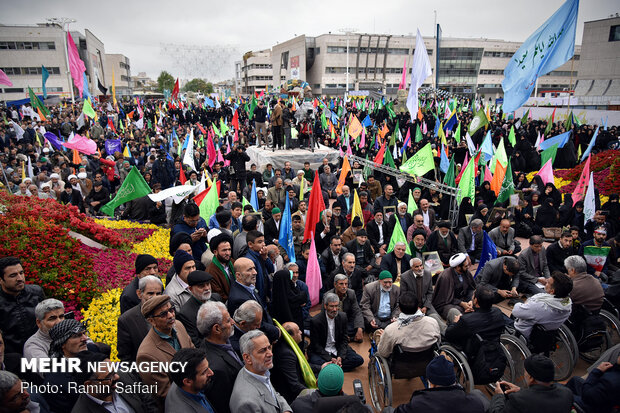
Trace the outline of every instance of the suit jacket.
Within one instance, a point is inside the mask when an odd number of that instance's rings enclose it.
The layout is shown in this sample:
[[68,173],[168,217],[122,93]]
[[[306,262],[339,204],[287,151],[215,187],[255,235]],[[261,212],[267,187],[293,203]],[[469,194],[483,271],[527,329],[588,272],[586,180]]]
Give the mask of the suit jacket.
[[[400,217],[397,218],[398,213],[394,213],[396,214],[391,215],[389,219],[388,226],[390,234],[392,234],[394,230],[395,226],[397,222],[400,224]],[[404,217],[405,222],[405,226],[404,228],[400,227],[403,229],[403,233],[406,233],[408,229],[413,223],[413,219],[411,214],[407,213],[406,213]]]
[[353,205],[354,199],[354,194],[350,192],[349,199],[349,206],[347,207],[346,197],[344,195],[340,195],[336,198],[336,202],[335,203],[341,206],[342,214],[343,212],[345,216],[346,215],[348,214]]
[[[341,300],[342,307],[341,311],[343,311],[347,316],[348,322],[352,324],[355,329],[360,328],[364,329],[364,322],[362,313],[356,297],[355,291],[349,288],[348,287],[346,294]],[[338,295],[334,288],[333,288],[326,292],[329,293],[333,293]]]
[[[270,245],[275,243],[274,240],[278,240],[279,236],[279,230],[273,217],[265,222],[265,229],[264,233],[265,239],[265,244]],[[282,225],[282,221],[280,221],[280,225]]]
[[198,310],[202,304],[199,300],[192,296],[177,312],[176,315],[177,320],[182,323],[191,339],[195,347],[199,347],[205,339],[199,332],[196,323]]
[[264,384],[249,374],[248,370],[242,368],[236,378],[232,394],[229,405],[231,412],[276,413],[287,411],[291,411],[289,404],[281,395],[276,392],[276,400],[271,394]]
[[339,263],[337,266],[334,260],[333,255],[329,247],[322,252],[320,257],[322,262],[325,267],[326,272],[329,274],[334,271],[337,267],[342,262],[342,258],[345,253],[348,252],[347,248],[343,246],[339,255],[338,254],[339,259]]
[[[360,305],[365,322],[369,324],[373,320],[377,319],[377,314],[379,307],[381,298],[380,281],[375,281],[365,285],[362,298]],[[398,301],[400,294],[400,288],[394,284],[390,291],[390,309],[391,311],[390,318],[398,317],[400,313],[398,305]]]
[[[374,256],[374,252],[371,245],[370,241],[367,240],[362,247],[364,254],[364,259],[363,268],[371,264],[373,260]],[[347,250],[355,255],[356,255],[358,246],[357,240],[355,237],[353,240],[349,241],[346,245]],[[356,265],[362,266],[361,264],[356,262]]]
[[284,340],[279,340],[273,347],[273,354],[274,366],[271,370],[271,380],[275,390],[279,393],[290,403],[306,388],[301,369],[298,359],[290,345]]
[[266,305],[256,290],[253,295],[235,280],[231,286],[230,294],[227,303],[228,312],[233,316],[236,309],[247,300],[255,300],[262,306],[263,310],[262,322],[260,328],[267,336],[271,342],[275,341],[279,336],[279,329],[274,324],[272,318],[269,313]]
[[[432,276],[429,270],[425,269],[422,278],[422,299],[419,304],[419,308],[426,307],[428,312],[435,309],[432,304],[433,291]],[[412,270],[409,270],[402,274],[401,273],[400,290],[401,294],[405,292],[410,291],[417,295],[417,283]]]
[[[397,278],[398,271],[397,268],[397,261],[393,251],[383,256],[381,263],[381,271],[385,270],[389,271],[392,275],[394,282]],[[405,254],[401,260],[401,279],[403,274],[410,269],[410,264],[411,256],[405,253]]]
[[[186,396],[176,384],[177,383],[172,383],[165,401],[165,413],[176,413],[180,412],[199,413],[207,413],[207,410],[200,404],[194,400]],[[208,399],[211,406],[215,408],[214,404]],[[220,412],[219,408],[214,411]]]
[[219,413],[230,413],[229,403],[236,377],[243,366],[222,348],[205,340],[201,344],[200,348],[205,350],[210,369],[214,372],[214,379],[209,387],[205,390],[205,394],[215,409]]
[[564,260],[569,256],[578,254],[577,252],[572,246],[572,245],[567,248],[562,248],[559,244],[560,241],[556,241],[550,245],[546,248],[546,254],[547,262],[549,269],[550,273],[557,270],[566,273],[566,269],[564,266]]
[[[144,362],[170,362],[176,352],[173,347],[157,334],[155,330],[151,328],[144,339],[138,350],[136,361],[139,363]],[[152,395],[158,400],[161,406],[170,386],[171,382],[167,374],[163,372],[153,373],[148,372],[140,374],[143,382],[148,385],[157,384],[157,393]],[[195,347],[181,322],[176,322],[174,327],[177,333],[177,337],[180,344],[181,348],[193,348]]]
[[283,187],[278,190],[274,187],[268,188],[267,199],[272,201],[274,205],[278,207],[282,211],[284,211],[285,203],[284,203],[287,197],[286,191]]
[[[324,309],[320,313],[310,319],[310,336],[311,342],[308,350],[308,354],[315,354],[326,361],[331,361],[332,355],[325,350],[328,334],[327,316]],[[348,347],[347,324],[347,318],[345,313],[339,311],[335,319],[335,331],[334,333],[335,345],[337,352],[336,356],[344,359],[346,355]]]
[[[470,228],[471,227],[467,226],[460,229],[458,236],[458,246],[459,252],[468,253],[471,246],[472,240],[472,233]],[[483,234],[481,231],[480,233],[476,235],[473,255],[476,259],[480,259],[481,253],[482,252]]]
[[[535,284],[539,276],[534,264],[534,255],[530,247],[528,247],[519,254],[518,259],[520,266],[519,275],[519,279]],[[543,247],[539,253],[539,264],[541,268],[541,276],[548,279],[550,276],[550,272],[547,263],[545,247]]]
[[[436,214],[433,208],[434,207],[429,206],[428,210],[429,220],[429,224],[428,226],[431,230],[434,229],[436,220]],[[421,209],[416,209],[418,210],[414,211],[412,215],[420,214],[424,215]]]
[[[79,398],[71,411],[73,413],[110,413],[107,409],[93,401],[85,394],[80,394]],[[140,413],[147,412],[140,398],[136,394],[128,392],[118,393],[118,397],[121,397],[125,403],[131,407],[135,413]]]
[[139,304],[140,304],[140,300],[137,296],[136,290],[138,289],[139,285],[139,279],[137,276],[126,286],[125,286],[121,294],[120,300],[121,314],[127,311],[131,308]]
[[117,344],[118,356],[121,361],[135,361],[139,347],[151,328],[150,324],[146,321],[141,312],[141,304],[138,304],[124,313],[118,318],[117,339]]
[[[503,268],[504,260],[509,257],[499,257],[486,262],[477,279],[477,283],[480,285],[488,285],[495,292],[499,283],[503,275]],[[512,277],[510,288],[514,288],[518,287],[520,278],[519,277],[519,272]]]
[[[368,234],[368,238],[371,242],[376,252],[381,245],[379,243],[380,237],[379,226],[374,219],[367,224],[366,229]],[[383,244],[389,244],[390,237],[389,224],[384,220],[381,226],[383,234]]]
[[510,227],[505,237],[501,232],[499,227],[495,227],[497,228],[492,229],[488,234],[491,239],[500,251],[505,252],[511,250],[514,252],[516,246],[514,241],[515,233],[515,228]]
[[[358,302],[361,300],[363,287],[364,273],[356,266],[352,273],[349,277],[349,288],[354,289]],[[329,286],[334,286],[334,281],[335,275],[340,274],[347,275],[343,268],[342,264],[332,272],[329,277],[328,281],[326,285]]]

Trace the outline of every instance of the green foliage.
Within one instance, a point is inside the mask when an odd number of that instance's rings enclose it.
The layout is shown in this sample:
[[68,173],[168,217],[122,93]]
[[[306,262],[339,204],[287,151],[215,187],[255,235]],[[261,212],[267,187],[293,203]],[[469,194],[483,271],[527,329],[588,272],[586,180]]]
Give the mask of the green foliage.
[[162,71],[157,79],[158,86],[157,89],[162,94],[164,89],[167,89],[171,91],[174,87],[175,81],[174,77],[166,71]]
[[213,87],[212,83],[208,83],[201,79],[195,78],[188,82],[182,89],[187,92],[190,91],[195,92],[199,92],[203,94],[209,94],[213,92]]

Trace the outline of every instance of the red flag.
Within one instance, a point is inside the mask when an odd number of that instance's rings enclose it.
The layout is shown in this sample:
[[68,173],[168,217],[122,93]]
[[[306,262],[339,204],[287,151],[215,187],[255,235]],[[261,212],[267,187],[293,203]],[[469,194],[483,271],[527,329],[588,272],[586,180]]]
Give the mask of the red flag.
[[112,129],[115,134],[116,132],[116,130],[113,123],[111,118],[108,118],[108,127],[110,127],[111,131]]
[[182,185],[186,185],[185,184],[187,180],[183,167],[181,167],[180,170],[180,175],[179,179]]
[[[199,206],[204,199],[205,197],[213,186],[209,186],[209,187],[202,191],[194,197],[194,202]],[[218,198],[221,191],[221,182],[219,179],[216,183],[216,188],[218,192]]]
[[239,119],[237,110],[235,110],[232,120],[231,124],[232,124],[236,131],[239,129]]
[[179,80],[177,77],[175,84],[175,85],[172,92],[171,97],[173,100],[177,99],[179,91]]
[[313,185],[311,190],[308,207],[303,242],[305,242],[309,239],[313,238],[313,233],[315,232],[316,226],[320,219],[320,214],[325,208],[322,192],[320,185],[318,171],[315,171],[315,177],[313,181]]
[[463,164],[459,173],[455,180],[455,184],[456,182],[457,186],[460,181],[461,177],[465,170],[470,160],[468,160],[468,154],[466,151],[464,162],[463,160]]
[[586,189],[586,187],[588,184],[590,173],[590,161],[591,155],[589,155],[587,160],[584,165],[582,172],[572,196],[573,202],[573,206],[579,201],[583,200]]
[[476,174],[475,176],[477,176],[479,172],[479,171],[477,167],[479,163],[479,160],[481,156],[481,152],[478,152],[478,153],[475,158],[475,164],[474,162]]
[[207,134],[206,130],[203,127],[200,123],[198,123],[196,124],[198,128],[201,132],[202,134],[206,136]]
[[207,154],[209,162],[209,166],[210,168],[213,166],[217,159],[217,155],[211,134],[210,133],[207,142]]
[[552,123],[554,123],[554,119],[556,110],[558,108],[554,108],[554,110],[552,114]]
[[383,163],[384,156],[385,150],[385,142],[384,142],[381,147],[374,160],[374,163],[381,164]]

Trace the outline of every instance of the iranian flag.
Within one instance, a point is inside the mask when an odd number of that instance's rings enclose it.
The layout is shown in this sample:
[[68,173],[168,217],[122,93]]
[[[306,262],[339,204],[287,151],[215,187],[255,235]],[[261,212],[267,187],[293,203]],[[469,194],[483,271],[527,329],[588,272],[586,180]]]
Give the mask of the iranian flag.
[[605,247],[589,246],[584,246],[584,256],[588,264],[596,271],[602,271],[606,261],[608,255],[610,251],[610,247],[606,246]]

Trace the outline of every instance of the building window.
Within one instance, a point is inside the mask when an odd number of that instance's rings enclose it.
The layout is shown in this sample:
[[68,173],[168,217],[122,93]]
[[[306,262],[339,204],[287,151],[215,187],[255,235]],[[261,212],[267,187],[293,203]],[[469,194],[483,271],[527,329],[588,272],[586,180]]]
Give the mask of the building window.
[[9,41],[7,42],[0,42],[0,49],[5,49],[5,50],[9,49],[14,50],[55,50],[55,42],[19,42]]
[[24,89],[22,88],[5,88],[4,91],[4,93],[23,93],[24,91]]
[[281,69],[288,69],[289,51],[288,51],[281,53]]
[[485,51],[484,53],[484,57],[506,58],[510,58],[515,53],[510,52],[490,51]]
[[[10,67],[0,68],[8,75],[18,76],[21,75],[41,75],[43,69],[39,66],[40,67]],[[60,69],[57,67],[47,67],[48,72],[52,75],[56,75],[60,74]]]
[[495,70],[485,69],[481,69],[480,71],[480,75],[501,75],[503,74],[503,70]]
[[320,47],[316,47],[315,50],[315,55],[319,55],[321,50]]
[[609,41],[620,41],[620,25],[614,25],[616,26],[611,26],[610,29]]
[[388,54],[402,55],[406,55],[409,53],[409,49],[407,48],[388,48]]

